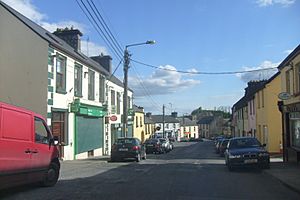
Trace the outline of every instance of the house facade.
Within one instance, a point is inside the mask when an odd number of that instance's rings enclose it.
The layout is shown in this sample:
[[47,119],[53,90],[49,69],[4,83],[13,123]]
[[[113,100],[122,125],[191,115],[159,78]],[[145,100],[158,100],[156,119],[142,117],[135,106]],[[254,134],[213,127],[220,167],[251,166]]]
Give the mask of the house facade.
[[182,116],[184,117],[180,118],[176,118],[180,121],[180,130],[179,135],[180,133],[180,138],[186,137],[189,138],[199,138],[199,130],[197,122],[198,121],[192,120],[190,118]]
[[287,162],[300,163],[300,100],[300,52],[300,44],[289,54],[279,66],[281,82],[282,82],[281,87],[282,92],[280,96],[281,99],[278,102],[278,106],[282,116],[282,123],[283,143],[284,160]]
[[133,106],[133,124],[132,129],[128,131],[128,135],[130,131],[131,132],[131,136],[140,139],[143,143],[147,138],[145,132],[145,128],[144,109],[141,107],[134,105]]
[[278,109],[278,104],[277,106],[278,99],[278,95],[281,90],[281,79],[278,72],[267,81],[262,89],[258,90],[255,95],[256,102],[256,124],[257,134],[256,136],[260,142],[267,145],[267,150],[272,153],[280,153],[280,145],[282,141],[282,132],[281,115]]
[[[8,103],[27,108],[43,115],[46,119],[54,135],[59,137],[61,159],[68,160],[86,158],[92,156],[100,156],[110,153],[110,146],[115,133],[112,134],[112,127],[119,127],[122,107],[117,97],[123,94],[122,82],[111,74],[110,56],[100,56],[98,61],[88,57],[80,52],[80,39],[81,33],[79,30],[67,29],[59,29],[55,32],[51,33],[34,23],[2,2],[0,2],[0,21],[1,27],[5,27],[0,30],[0,40],[1,44],[0,51],[0,85],[1,89],[0,96],[0,100]],[[109,120],[112,114],[118,115],[112,120]],[[132,91],[129,91],[129,99],[132,99]],[[16,87],[3,87],[12,85]],[[112,94],[114,89],[115,95]]]
[[212,129],[214,118],[213,116],[206,116],[204,117],[203,117],[197,122],[198,126],[199,133],[201,137],[210,138],[215,134],[212,131]]

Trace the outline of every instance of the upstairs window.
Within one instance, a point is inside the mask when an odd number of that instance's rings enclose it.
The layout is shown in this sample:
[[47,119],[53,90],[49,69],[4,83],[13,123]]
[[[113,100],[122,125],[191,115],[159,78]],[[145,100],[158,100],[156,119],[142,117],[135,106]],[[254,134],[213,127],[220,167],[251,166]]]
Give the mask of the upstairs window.
[[104,103],[105,101],[105,76],[101,75],[100,74],[99,81],[99,102],[100,102]]
[[61,93],[65,93],[66,91],[66,58],[60,55],[57,55],[56,64],[56,92]]
[[299,94],[300,92],[300,63],[299,63],[297,64],[296,65],[297,75],[296,80],[297,78],[297,94]]
[[91,70],[88,70],[88,100],[95,100],[95,93],[94,95],[95,87],[95,72]]
[[117,93],[117,114],[120,114],[121,98],[121,95],[118,91]]
[[290,71],[286,71],[285,75],[286,79],[286,92],[290,94]]
[[75,63],[74,72],[74,95],[78,97],[82,97],[82,65],[76,64]]

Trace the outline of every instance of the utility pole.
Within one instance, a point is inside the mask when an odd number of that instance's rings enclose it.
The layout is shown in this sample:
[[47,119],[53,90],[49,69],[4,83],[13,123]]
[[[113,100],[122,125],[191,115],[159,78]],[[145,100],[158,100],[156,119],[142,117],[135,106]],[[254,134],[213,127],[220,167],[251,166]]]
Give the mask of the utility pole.
[[165,105],[163,105],[163,138],[165,138]]
[[124,86],[123,103],[123,129],[122,133],[124,137],[127,137],[128,130],[127,125],[128,127],[128,101],[127,103],[128,97],[128,72],[130,61],[130,56],[131,56],[128,51],[128,47],[143,45],[148,44],[154,44],[155,42],[156,41],[149,40],[147,41],[142,43],[138,43],[134,44],[126,45],[124,52],[124,58],[123,56],[124,61],[124,65],[123,69],[124,73],[124,83],[123,81]]
[[124,137],[127,137],[127,133],[128,131],[127,127],[128,117],[128,105],[127,101],[128,95],[128,72],[130,59],[130,55],[126,47],[124,51],[124,85],[123,103],[123,131]]

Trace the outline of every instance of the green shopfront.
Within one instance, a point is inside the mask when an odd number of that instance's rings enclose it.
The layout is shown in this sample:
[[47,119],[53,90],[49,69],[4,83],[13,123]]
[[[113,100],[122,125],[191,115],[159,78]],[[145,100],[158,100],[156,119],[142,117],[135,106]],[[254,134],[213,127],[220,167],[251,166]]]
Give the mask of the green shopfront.
[[71,110],[75,115],[75,127],[74,149],[75,155],[75,159],[83,157],[87,157],[96,156],[102,155],[103,151],[104,141],[104,116],[106,115],[106,111],[105,107],[101,107],[92,105],[82,104],[77,98],[71,105]]

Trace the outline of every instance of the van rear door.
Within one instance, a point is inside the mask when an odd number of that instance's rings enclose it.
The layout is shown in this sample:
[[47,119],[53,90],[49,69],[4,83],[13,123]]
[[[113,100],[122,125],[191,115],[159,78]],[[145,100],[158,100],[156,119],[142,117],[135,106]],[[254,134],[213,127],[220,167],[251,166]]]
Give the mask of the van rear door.
[[27,112],[22,110],[15,109],[14,107],[7,106],[3,104],[0,104],[0,148],[1,146],[0,155],[0,175],[17,174],[25,172],[29,172],[31,169],[31,151],[33,143],[32,141],[33,137],[32,132],[33,127],[32,116],[31,112]]

